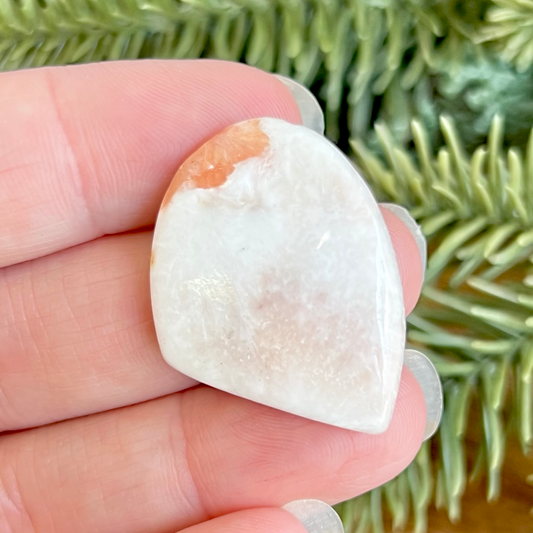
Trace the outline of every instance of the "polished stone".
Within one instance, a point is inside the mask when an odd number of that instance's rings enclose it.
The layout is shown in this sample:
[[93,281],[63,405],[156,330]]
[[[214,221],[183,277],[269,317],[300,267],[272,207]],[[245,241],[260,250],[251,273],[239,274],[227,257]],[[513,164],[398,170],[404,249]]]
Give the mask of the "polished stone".
[[182,165],[168,191],[158,217],[153,244],[151,275],[152,302],[156,329],[163,356],[170,365],[197,380],[230,393],[298,415],[345,428],[372,433],[383,432],[389,424],[398,391],[405,344],[405,322],[401,282],[389,234],[372,194],[349,160],[334,145],[312,130],[265,117],[232,126],[205,144]]

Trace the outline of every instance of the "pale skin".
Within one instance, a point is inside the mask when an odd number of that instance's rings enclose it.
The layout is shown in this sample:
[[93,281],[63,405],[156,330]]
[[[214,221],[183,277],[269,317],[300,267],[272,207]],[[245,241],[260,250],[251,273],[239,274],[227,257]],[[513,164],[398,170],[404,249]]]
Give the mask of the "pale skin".
[[[299,111],[286,87],[270,75],[241,65],[206,61],[143,61],[15,72],[0,74],[0,433],[0,488],[0,533],[169,533],[183,531],[190,533],[305,533],[302,524],[279,507],[292,500],[312,497],[333,504],[367,491],[395,476],[408,465],[420,447],[426,422],[423,394],[410,372],[405,368],[392,424],[383,435],[367,435],[327,426],[265,407],[195,383],[166,365],[159,352],[150,310],[149,271],[152,228],[161,201],[176,169],[197,147],[225,127],[248,118],[270,116],[300,123]],[[418,300],[423,270],[414,240],[398,218],[385,214],[400,268],[407,314]]]

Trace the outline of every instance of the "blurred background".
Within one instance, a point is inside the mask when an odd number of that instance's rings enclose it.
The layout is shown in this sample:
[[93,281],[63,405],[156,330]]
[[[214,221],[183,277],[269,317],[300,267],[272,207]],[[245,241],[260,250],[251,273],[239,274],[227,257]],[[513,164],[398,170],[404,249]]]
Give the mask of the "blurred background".
[[355,161],[380,200],[389,200],[406,206],[421,225],[429,243],[430,257],[422,299],[409,320],[409,344],[429,355],[438,370],[444,386],[445,410],[441,428],[406,471],[385,486],[338,507],[348,533],[408,532],[533,533],[533,462],[530,455],[533,436],[533,1],[525,0],[0,0],[0,70],[111,60],[146,58],[215,58],[238,61],[295,78],[315,92],[326,114],[326,134]]

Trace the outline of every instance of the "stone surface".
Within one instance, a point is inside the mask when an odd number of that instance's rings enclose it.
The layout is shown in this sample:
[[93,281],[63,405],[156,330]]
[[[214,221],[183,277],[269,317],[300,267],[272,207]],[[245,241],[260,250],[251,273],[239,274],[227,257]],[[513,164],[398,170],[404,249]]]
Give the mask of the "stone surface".
[[401,283],[390,238],[378,208],[368,188],[349,161],[334,145],[313,131],[278,120],[265,118],[234,125],[205,144],[182,165],[165,197],[155,228],[151,273],[152,304],[157,333],[163,356],[170,365],[203,383],[270,406],[325,423],[371,433],[383,432],[389,424],[398,390],[404,350],[405,324]]

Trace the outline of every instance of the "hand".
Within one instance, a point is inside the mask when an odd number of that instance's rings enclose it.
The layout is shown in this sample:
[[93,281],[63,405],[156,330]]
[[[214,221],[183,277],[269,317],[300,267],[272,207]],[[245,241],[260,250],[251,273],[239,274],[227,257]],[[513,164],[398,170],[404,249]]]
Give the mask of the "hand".
[[[0,348],[0,431],[14,432],[0,437],[0,533],[114,533],[211,532],[303,533],[303,525],[279,507],[292,500],[315,497],[331,504],[353,497],[392,478],[408,465],[419,449],[426,422],[422,391],[408,370],[404,370],[394,417],[386,434],[371,436],[324,425],[252,403],[196,383],[166,365],[159,351],[151,315],[148,277],[152,227],[164,192],[179,165],[196,148],[226,126],[252,117],[273,116],[299,123],[299,110],[285,86],[271,75],[237,64],[207,61],[141,61],[19,71],[0,74]],[[409,246],[406,227],[392,216],[387,220],[399,262],[409,311],[418,297],[421,284],[420,258]]]

